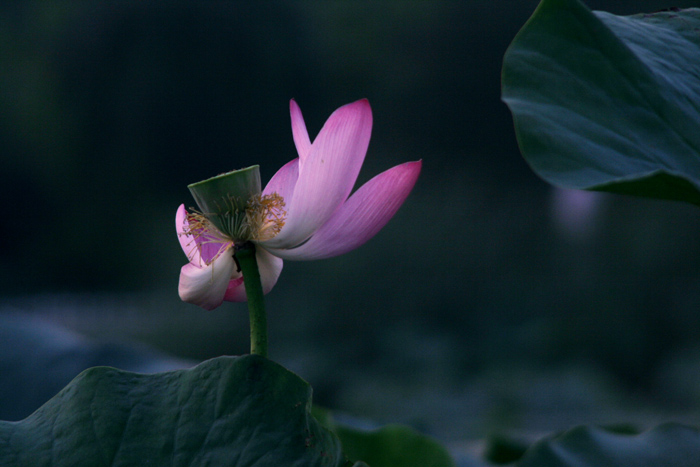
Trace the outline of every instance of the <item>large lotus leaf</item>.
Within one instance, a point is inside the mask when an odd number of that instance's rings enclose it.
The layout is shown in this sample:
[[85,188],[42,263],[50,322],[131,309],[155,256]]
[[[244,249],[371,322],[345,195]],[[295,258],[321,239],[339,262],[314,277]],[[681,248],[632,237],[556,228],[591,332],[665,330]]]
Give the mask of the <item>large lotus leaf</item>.
[[337,422],[329,411],[315,406],[312,413],[324,426],[335,433],[341,441],[343,452],[351,461],[360,459],[368,463],[372,467],[454,467],[454,463],[448,451],[437,441],[406,426],[393,424],[370,430],[361,429],[350,425]]
[[377,429],[368,431],[340,425],[336,428],[335,432],[341,440],[343,450],[349,459],[361,459],[373,467],[454,467],[454,463],[446,449],[435,440],[419,433],[408,427],[400,425],[387,425]]
[[555,437],[534,444],[517,465],[519,467],[649,467],[653,466],[676,467],[696,467],[700,461],[700,433],[698,429],[676,424],[665,424],[644,433],[631,435],[611,432],[600,428],[578,427]]
[[623,17],[603,12],[592,12],[577,0],[542,0],[536,11],[516,37],[505,54],[502,77],[502,95],[513,114],[517,138],[524,157],[537,173],[551,183],[570,188],[598,190],[685,201],[700,205],[700,9],[674,10]]
[[252,467],[283,466],[341,466],[344,460],[338,439],[310,416],[311,388],[307,383],[277,364],[258,356],[250,355],[242,357],[222,357],[205,362],[191,369],[147,375],[128,372],[107,367],[98,367],[84,371],[59,393],[26,419],[18,422],[0,422],[0,466],[187,466],[204,465]]

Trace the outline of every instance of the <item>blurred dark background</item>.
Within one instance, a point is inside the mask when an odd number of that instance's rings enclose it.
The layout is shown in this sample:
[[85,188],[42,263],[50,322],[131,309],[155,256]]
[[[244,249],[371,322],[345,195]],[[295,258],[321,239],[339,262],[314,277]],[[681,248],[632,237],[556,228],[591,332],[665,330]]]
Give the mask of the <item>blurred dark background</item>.
[[[228,303],[212,313],[178,301],[178,271],[186,260],[175,237],[174,214],[179,203],[192,204],[186,185],[228,170],[260,163],[264,183],[283,164],[295,157],[287,104],[294,97],[301,106],[312,138],[335,108],[365,96],[372,104],[375,122],[368,155],[358,184],[398,163],[422,158],[425,166],[416,188],[394,220],[368,244],[345,256],[317,262],[287,262],[278,284],[268,297],[271,356],[311,382],[319,403],[362,418],[409,423],[449,440],[477,437],[498,429],[552,430],[583,422],[650,421],[691,415],[700,404],[700,217],[696,206],[556,190],[534,175],[518,152],[509,111],[500,100],[500,68],[505,49],[539,2],[531,0],[475,0],[471,1],[299,2],[3,2],[0,7],[0,197],[3,201],[0,289],[2,315],[35,323],[51,323],[94,342],[136,342],[189,361],[248,352],[246,305]],[[697,1],[587,1],[590,7],[624,15],[694,5]],[[17,361],[32,369],[39,350],[5,340],[5,379]]]

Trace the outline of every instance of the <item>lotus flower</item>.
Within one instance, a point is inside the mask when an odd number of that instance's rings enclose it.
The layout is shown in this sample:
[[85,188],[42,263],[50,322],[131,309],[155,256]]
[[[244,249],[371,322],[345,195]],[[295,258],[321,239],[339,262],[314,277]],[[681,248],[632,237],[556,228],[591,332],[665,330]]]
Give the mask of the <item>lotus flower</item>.
[[179,294],[182,300],[210,310],[216,308],[224,301],[247,301],[243,278],[237,267],[234,255],[237,243],[249,241],[256,245],[256,256],[264,294],[273,288],[282,270],[283,260],[307,260],[328,258],[346,253],[362,245],[375,235],[395,214],[413,188],[421,169],[422,161],[408,162],[394,167],[374,177],[350,196],[368,148],[372,125],[372,113],[368,101],[363,99],[337,109],[326,122],[315,140],[311,142],[299,107],[293,99],[290,104],[293,137],[299,157],[284,165],[272,178],[262,192],[249,198],[245,205],[236,207],[245,216],[242,222],[233,222],[240,231],[217,227],[203,214],[189,213],[182,204],[176,214],[176,226],[181,245],[190,262],[181,268]]

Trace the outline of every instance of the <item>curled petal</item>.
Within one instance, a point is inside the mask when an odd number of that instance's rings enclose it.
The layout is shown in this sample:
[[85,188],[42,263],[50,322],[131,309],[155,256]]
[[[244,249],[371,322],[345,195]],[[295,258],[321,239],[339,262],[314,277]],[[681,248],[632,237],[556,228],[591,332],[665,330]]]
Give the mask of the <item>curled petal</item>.
[[[258,265],[263,291],[265,295],[274,287],[283,268],[283,260],[273,255],[261,248],[256,248],[256,258]],[[229,283],[225,293],[224,299],[228,301],[239,302],[243,302],[247,301],[242,274],[234,272],[234,277]]]
[[223,301],[229,283],[236,266],[230,251],[230,245],[222,246],[221,254],[210,264],[199,267],[192,263],[186,264],[181,270],[178,289],[180,297],[183,301],[197,305],[208,310],[218,307]]
[[272,253],[282,258],[296,260],[306,260],[327,258],[346,253],[364,244],[385,226],[398,210],[414,186],[421,171],[422,161],[416,161],[398,165],[376,176],[365,184],[344,203],[327,223],[320,228],[308,241],[299,247],[287,250],[270,249]]
[[329,118],[313,143],[306,158],[299,167],[299,174],[291,199],[285,199],[287,206],[287,221],[280,234],[265,244],[271,248],[290,248],[300,244],[330,219],[338,207],[345,201],[352,190],[365,157],[371,135],[372,121],[371,109],[367,100],[365,99],[338,108]]

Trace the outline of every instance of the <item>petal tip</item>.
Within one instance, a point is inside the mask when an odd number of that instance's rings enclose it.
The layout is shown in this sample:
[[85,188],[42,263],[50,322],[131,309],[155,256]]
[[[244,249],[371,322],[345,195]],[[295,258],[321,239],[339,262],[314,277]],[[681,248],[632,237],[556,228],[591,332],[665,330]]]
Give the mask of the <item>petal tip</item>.
[[422,169],[422,163],[423,163],[422,159],[418,159],[420,160],[406,162],[398,165],[397,168],[402,168],[402,172],[411,176],[416,180],[420,174]]
[[325,123],[324,128],[334,128],[343,127],[347,125],[364,135],[359,139],[367,139],[366,143],[368,144],[373,124],[373,114],[368,99],[364,98],[342,106],[334,111]]
[[369,112],[371,117],[371,106],[367,98],[363,98],[348,104],[340,108],[351,108],[358,111]]
[[417,160],[419,161],[415,161],[408,163],[414,166],[417,170],[419,173],[422,169],[423,161],[422,159]]

